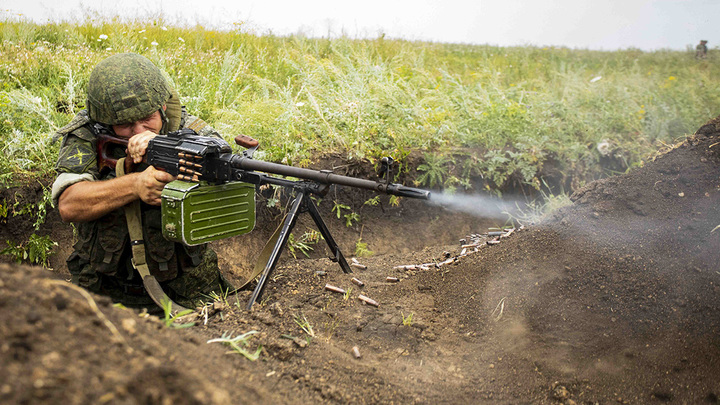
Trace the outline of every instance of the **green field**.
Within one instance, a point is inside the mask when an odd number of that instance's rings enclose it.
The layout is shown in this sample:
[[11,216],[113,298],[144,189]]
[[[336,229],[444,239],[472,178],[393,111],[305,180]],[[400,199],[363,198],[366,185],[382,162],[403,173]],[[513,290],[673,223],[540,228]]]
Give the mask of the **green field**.
[[229,137],[243,133],[261,140],[262,159],[306,167],[322,154],[339,153],[349,159],[373,159],[388,154],[403,162],[411,154],[418,157],[418,186],[462,191],[473,186],[497,192],[513,188],[540,189],[545,182],[564,186],[566,192],[591,180],[637,166],[668,144],[674,143],[720,113],[720,68],[716,54],[703,61],[695,60],[692,52],[623,50],[613,52],[531,47],[500,47],[387,40],[317,39],[252,35],[242,31],[220,32],[198,27],[187,28],[165,27],[163,21],[128,23],[100,19],[82,24],[37,24],[24,21],[0,22],[0,172],[0,185],[15,185],[19,179],[51,178],[59,144],[51,142],[51,135],[85,105],[85,85],[94,64],[113,53],[136,52],[147,56],[166,72],[190,112],[199,115]]

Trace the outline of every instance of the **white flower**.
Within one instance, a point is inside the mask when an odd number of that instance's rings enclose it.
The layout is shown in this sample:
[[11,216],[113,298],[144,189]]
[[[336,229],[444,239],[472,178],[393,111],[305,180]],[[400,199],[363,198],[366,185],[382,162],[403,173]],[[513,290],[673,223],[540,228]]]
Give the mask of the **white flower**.
[[178,39],[179,41],[184,43],[185,41],[182,37],[178,37]]
[[598,151],[601,155],[606,157],[610,155],[612,151],[610,142],[608,140],[604,140],[599,143],[598,143],[596,147]]
[[301,107],[305,105],[305,103],[303,102],[297,102],[296,105],[297,107]]
[[159,44],[155,41],[152,41],[151,44],[152,46],[156,46]]
[[111,51],[112,49],[113,48],[110,47],[106,48],[106,51]]
[[139,33],[143,33],[147,30],[144,29],[138,32]]
[[602,76],[597,76],[593,78],[590,81],[590,83],[594,83],[602,79]]
[[104,34],[101,34],[99,37],[99,39],[103,40],[108,39],[108,36]]
[[168,30],[167,27],[163,26],[160,28],[164,31],[167,31]]

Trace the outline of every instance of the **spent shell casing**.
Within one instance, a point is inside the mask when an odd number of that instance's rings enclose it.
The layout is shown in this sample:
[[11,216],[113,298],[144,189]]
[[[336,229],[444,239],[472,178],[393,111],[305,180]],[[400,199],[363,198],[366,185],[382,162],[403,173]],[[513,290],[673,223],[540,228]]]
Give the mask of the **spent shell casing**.
[[359,263],[359,261],[354,257],[352,257],[351,260],[353,263]]
[[487,235],[491,237],[496,236],[500,236],[504,234],[506,232],[500,231],[491,231],[490,233],[489,231]]
[[350,263],[349,265],[353,267],[358,268],[363,270],[367,269],[367,266],[359,263]]
[[386,282],[393,282],[393,283],[401,281],[398,279],[400,278],[389,276],[387,277],[386,278]]
[[365,283],[360,280],[356,278],[352,278],[351,281],[355,284],[361,287],[365,285]]
[[345,290],[341,288],[328,284],[326,284],[325,287],[326,290],[330,290],[329,291],[338,293],[343,294],[345,293]]
[[360,353],[359,348],[358,346],[353,346],[352,351],[353,354],[356,359],[362,358]]
[[371,305],[377,307],[379,306],[378,302],[372,299],[361,294],[361,295],[358,296],[358,299],[369,305]]
[[492,240],[485,242],[489,245],[495,245],[500,243],[500,241],[496,240]]

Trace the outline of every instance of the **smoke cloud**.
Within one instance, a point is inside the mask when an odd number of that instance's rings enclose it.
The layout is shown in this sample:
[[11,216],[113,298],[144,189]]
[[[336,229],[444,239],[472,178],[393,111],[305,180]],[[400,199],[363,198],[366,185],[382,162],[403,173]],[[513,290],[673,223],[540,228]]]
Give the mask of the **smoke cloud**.
[[450,210],[464,213],[483,218],[503,220],[508,219],[510,213],[517,211],[517,207],[522,204],[518,201],[511,201],[485,195],[467,195],[453,194],[433,192],[429,201],[432,205],[441,206]]

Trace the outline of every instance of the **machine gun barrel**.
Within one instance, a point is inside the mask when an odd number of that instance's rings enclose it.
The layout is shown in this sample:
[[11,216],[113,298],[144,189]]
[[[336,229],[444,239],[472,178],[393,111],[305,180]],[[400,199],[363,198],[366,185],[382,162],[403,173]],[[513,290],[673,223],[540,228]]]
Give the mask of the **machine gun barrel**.
[[390,184],[369,180],[334,174],[326,170],[315,170],[256,160],[238,155],[233,155],[231,162],[231,166],[238,169],[254,171],[258,171],[266,173],[293,177],[312,181],[324,184],[335,184],[365,189],[383,193],[405,197],[421,199],[430,199],[430,191],[405,186],[398,184]]

